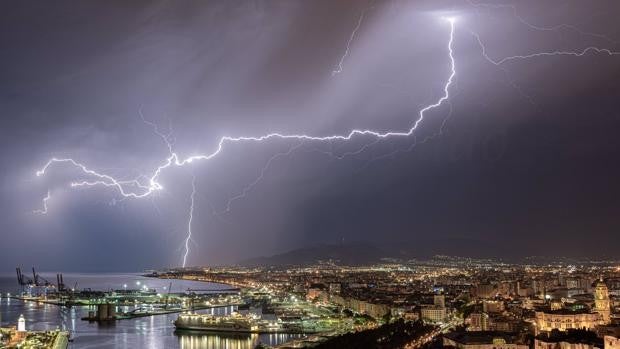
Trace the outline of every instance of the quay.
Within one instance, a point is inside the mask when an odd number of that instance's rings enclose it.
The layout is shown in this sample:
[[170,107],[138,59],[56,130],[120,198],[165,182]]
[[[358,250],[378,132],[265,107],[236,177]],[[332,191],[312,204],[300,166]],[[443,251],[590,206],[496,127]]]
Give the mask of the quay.
[[20,315],[17,326],[7,327],[0,327],[0,348],[39,348],[62,349],[68,348],[69,334],[67,331],[56,330],[48,331],[31,331],[26,329],[26,321],[23,315]]

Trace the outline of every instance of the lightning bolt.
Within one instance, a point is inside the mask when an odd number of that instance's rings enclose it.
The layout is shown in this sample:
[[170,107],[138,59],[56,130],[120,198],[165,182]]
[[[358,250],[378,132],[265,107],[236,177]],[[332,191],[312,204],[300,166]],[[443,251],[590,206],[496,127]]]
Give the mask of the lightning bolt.
[[43,214],[43,215],[47,214],[48,210],[47,202],[51,199],[51,196],[50,191],[48,190],[47,194],[42,200],[42,208],[40,209],[35,210],[32,212],[39,214]]
[[360,28],[364,20],[364,18],[368,10],[372,9],[372,6],[368,6],[362,11],[358,19],[357,24],[351,34],[346,44],[346,47],[344,53],[341,58],[336,69],[332,71],[332,77],[342,72],[343,68],[344,62],[348,55],[349,55],[350,47],[355,38],[357,32]]
[[357,172],[361,172],[367,168],[373,163],[380,160],[390,157],[392,157],[399,153],[410,152],[419,145],[424,144],[434,139],[443,135],[445,126],[448,121],[452,116],[453,111],[453,107],[452,103],[448,103],[449,107],[449,111],[447,115],[443,120],[440,126],[438,131],[426,137],[422,140],[418,141],[416,136],[413,137],[414,139],[413,143],[406,149],[398,149],[383,155],[373,157],[357,170]]
[[606,48],[599,48],[594,46],[590,46],[584,49],[577,51],[568,51],[562,50],[554,51],[538,52],[522,55],[518,55],[510,56],[499,59],[493,59],[487,54],[487,50],[479,35],[476,33],[472,32],[472,34],[476,39],[481,48],[483,57],[488,61],[494,65],[499,66],[511,61],[528,59],[540,57],[559,56],[566,56],[581,57],[591,53],[605,54],[611,56],[620,55],[620,52],[611,50]]
[[261,170],[259,176],[253,181],[249,184],[244,187],[240,193],[230,198],[227,203],[224,213],[230,212],[233,202],[240,199],[244,198],[253,188],[255,186],[263,179],[266,172],[274,161],[278,158],[291,155],[293,152],[303,145],[303,141],[298,144],[290,147],[288,151],[278,153],[271,157],[266,163]]
[[518,55],[506,57],[499,60],[494,60],[485,55],[486,59],[496,65],[500,65],[505,63],[509,61],[525,59],[540,57],[551,56],[569,56],[580,57],[584,56],[589,53],[595,53],[606,54],[610,56],[620,55],[620,52],[611,50],[606,48],[600,48],[591,46],[579,51],[560,51],[538,52],[525,55]]
[[[455,59],[453,53],[453,41],[455,28],[454,19],[449,18],[450,32],[448,44],[448,49],[450,61],[450,75],[443,89],[443,95],[434,103],[419,110],[417,119],[409,129],[404,131],[390,131],[384,132],[366,129],[353,129],[347,134],[341,135],[315,136],[303,134],[293,134],[271,133],[260,136],[247,136],[235,137],[225,136],[220,138],[214,151],[210,153],[190,156],[184,159],[180,158],[178,154],[171,150],[169,155],[162,164],[155,169],[152,176],[142,181],[138,179],[130,180],[119,180],[109,175],[97,172],[71,158],[51,158],[40,170],[36,171],[36,176],[40,177],[45,175],[52,165],[59,163],[69,164],[81,170],[83,174],[93,177],[97,180],[72,182],[70,187],[91,186],[101,186],[115,188],[121,196],[128,198],[141,198],[146,197],[157,191],[163,190],[165,188],[157,181],[163,171],[174,166],[181,167],[202,160],[208,161],[214,158],[222,152],[225,144],[241,142],[261,142],[273,139],[294,139],[308,141],[347,141],[356,136],[367,135],[382,139],[393,137],[406,137],[412,135],[424,119],[427,112],[440,106],[449,98],[449,89],[453,82],[456,72]],[[138,188],[140,190],[129,191],[124,187]]]
[[168,119],[169,124],[168,127],[168,134],[161,133],[157,124],[153,122],[146,119],[142,111],[142,107],[140,107],[139,112],[140,117],[143,122],[148,125],[152,127],[154,133],[162,139],[166,145],[168,150],[169,155],[174,155],[173,148],[174,142],[172,138],[172,128],[170,119]]
[[481,54],[485,60],[497,67],[504,73],[509,83],[521,96],[529,101],[533,105],[535,105],[533,98],[523,91],[510,76],[509,70],[505,67],[505,64],[513,61],[530,59],[543,57],[562,56],[582,57],[588,54],[604,54],[611,56],[620,55],[620,52],[614,51],[607,48],[601,48],[593,46],[589,46],[584,49],[576,51],[562,50],[537,52],[521,55],[508,56],[500,59],[495,59],[489,56],[487,49],[479,34],[472,31],[470,31],[475,38],[481,50]]
[[466,0],[467,3],[473,7],[478,8],[503,9],[510,9],[514,18],[522,24],[533,30],[539,31],[558,32],[562,30],[570,30],[584,36],[588,36],[604,40],[614,45],[619,43],[619,41],[612,39],[604,34],[591,32],[583,30],[576,26],[571,24],[563,23],[553,26],[543,26],[534,24],[526,19],[518,13],[518,10],[516,4],[495,4],[491,3],[475,2],[471,0]]
[[[566,56],[581,57],[591,53],[606,54],[610,56],[620,55],[620,52],[612,50],[608,48],[601,48],[594,46],[590,46],[580,50],[560,50],[537,52],[521,55],[515,55],[506,57],[499,59],[494,59],[489,56],[486,48],[480,36],[476,32],[470,31],[476,39],[481,48],[483,57],[492,64],[499,66],[511,61],[528,59],[540,57],[559,56]],[[581,35],[601,39],[615,45],[620,43],[603,34],[585,31],[574,25],[564,23],[553,26],[542,26],[533,24],[520,15],[515,4],[496,4],[479,2],[475,2],[471,0],[466,0],[467,3],[473,7],[477,8],[481,7],[495,9],[501,9],[506,8],[511,9],[513,17],[519,22],[531,29],[537,31],[546,31],[557,32],[568,29],[573,31]]]
[[190,204],[189,217],[187,227],[187,234],[184,245],[185,245],[185,252],[183,258],[182,267],[186,267],[187,258],[190,252],[189,245],[192,235],[192,227],[193,217],[195,204],[196,184],[195,186],[196,178],[192,173],[192,179],[191,183],[192,187],[192,191],[190,197]]
[[[456,66],[453,49],[455,18],[445,18],[450,25],[449,38],[447,47],[450,65],[450,73],[443,87],[443,93],[439,99],[418,111],[416,120],[409,129],[401,131],[379,131],[367,129],[353,129],[349,133],[324,136],[316,136],[305,134],[284,134],[275,132],[259,136],[242,136],[238,137],[224,136],[220,138],[215,149],[211,152],[182,158],[173,150],[170,134],[166,135],[159,131],[156,124],[146,120],[139,111],[143,121],[152,126],[156,134],[162,138],[168,147],[168,155],[162,163],[155,169],[150,177],[143,176],[129,180],[121,180],[107,174],[98,172],[71,158],[52,158],[40,169],[36,173],[37,178],[43,176],[56,164],[68,164],[79,170],[83,175],[93,177],[89,180],[72,181],[69,187],[95,187],[100,186],[116,190],[122,198],[129,198],[138,199],[147,197],[156,192],[163,190],[164,186],[158,181],[162,173],[169,168],[186,166],[196,161],[208,161],[219,155],[224,149],[226,144],[235,143],[254,142],[258,143],[277,139],[321,142],[330,141],[348,141],[357,136],[372,136],[378,140],[395,137],[407,137],[412,135],[425,118],[427,112],[443,105],[450,97],[450,89],[456,75]],[[185,253],[183,257],[183,266],[186,266],[192,232],[191,227],[193,218],[195,191],[195,175],[192,182],[191,204],[188,225],[188,234],[185,240]],[[263,176],[270,164],[278,155],[270,159],[258,178],[243,189],[242,193],[230,199],[227,205],[227,211],[233,201],[245,195]],[[362,14],[349,43],[353,40],[355,33],[361,24],[366,9]],[[43,202],[46,213],[47,209],[46,203],[49,198],[49,194]],[[348,53],[348,44],[342,62]],[[288,153],[292,152],[295,148],[294,146]]]
[[[481,48],[483,57],[489,62],[499,68],[504,74],[509,84],[524,98],[529,101],[532,105],[536,104],[531,96],[525,93],[510,75],[510,72],[502,65],[511,61],[528,59],[532,58],[550,56],[571,56],[580,57],[590,53],[604,53],[612,56],[620,53],[609,49],[592,46],[576,51],[560,50],[534,53],[522,55],[516,55],[498,59],[494,59],[489,56],[483,42],[478,34],[470,30]],[[555,32],[561,35],[563,31],[571,31],[583,36],[585,36],[606,41],[611,44],[616,45],[620,42],[611,38],[604,34],[587,31],[580,28],[572,24],[562,23],[557,25],[549,26],[538,25],[533,23],[520,15],[516,4],[505,4],[478,2],[471,0],[465,0],[470,6],[475,8],[480,16],[479,8],[496,9],[508,9],[517,21],[533,31],[550,32]]]

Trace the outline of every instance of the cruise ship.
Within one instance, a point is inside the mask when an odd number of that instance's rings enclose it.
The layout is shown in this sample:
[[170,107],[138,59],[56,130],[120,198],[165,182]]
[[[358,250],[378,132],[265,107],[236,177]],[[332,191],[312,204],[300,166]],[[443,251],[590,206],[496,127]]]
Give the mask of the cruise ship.
[[278,332],[275,330],[268,330],[259,324],[259,320],[251,316],[244,316],[237,313],[227,316],[216,316],[208,314],[184,313],[185,314],[180,314],[174,324],[177,330],[215,331],[222,332],[262,333],[265,332]]
[[257,315],[250,314],[244,315],[235,312],[227,316],[217,316],[208,314],[186,313],[180,314],[174,324],[177,330],[204,331],[208,332],[255,333],[261,334],[270,333],[320,333],[332,331],[337,328],[329,321],[325,321],[313,319],[298,319],[294,321],[266,320]]

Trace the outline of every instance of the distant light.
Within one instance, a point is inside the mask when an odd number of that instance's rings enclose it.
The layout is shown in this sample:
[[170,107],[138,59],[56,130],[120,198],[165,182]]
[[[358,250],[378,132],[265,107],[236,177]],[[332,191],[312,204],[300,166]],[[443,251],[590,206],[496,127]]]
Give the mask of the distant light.
[[137,281],[136,284],[137,285],[139,286],[141,284],[140,281]]
[[448,17],[443,17],[443,19],[444,19],[451,23],[452,24],[454,24],[455,23],[457,18],[452,16]]

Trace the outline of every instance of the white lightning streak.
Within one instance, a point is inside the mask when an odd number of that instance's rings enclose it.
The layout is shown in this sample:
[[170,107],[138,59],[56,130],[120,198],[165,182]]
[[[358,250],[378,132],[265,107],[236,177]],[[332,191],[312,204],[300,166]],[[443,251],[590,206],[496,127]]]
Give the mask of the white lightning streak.
[[356,26],[352,32],[347,42],[346,47],[344,53],[341,58],[336,69],[332,71],[332,76],[335,76],[343,71],[343,64],[349,53],[351,44],[355,38],[357,32],[361,26],[365,17],[366,13],[371,7],[369,6],[364,9],[361,13]]
[[497,66],[504,74],[509,84],[524,98],[528,100],[530,104],[535,105],[534,101],[531,96],[530,96],[523,91],[520,86],[518,86],[514,80],[510,75],[509,71],[505,68],[496,63],[494,60],[489,57],[486,51],[486,48],[478,34],[470,30],[470,32],[476,39],[481,49],[481,53],[484,58],[488,61]]
[[483,55],[488,61],[497,66],[501,65],[509,61],[551,56],[569,56],[580,57],[584,56],[589,53],[593,53],[606,54],[610,56],[620,55],[620,52],[611,50],[606,48],[600,48],[592,46],[586,48],[579,51],[568,51],[560,50],[556,51],[538,52],[533,53],[524,55],[518,55],[510,56],[497,60],[495,60],[489,57],[484,46],[477,35],[478,41],[481,46],[483,50]]
[[190,206],[188,223],[187,228],[187,236],[185,240],[185,252],[183,258],[182,267],[186,266],[187,259],[189,252],[189,243],[191,239],[192,235],[192,228],[193,216],[195,204],[195,200],[196,188],[195,183],[196,179],[195,175],[192,175],[192,191],[190,197]]
[[366,150],[368,149],[379,142],[379,138],[369,143],[365,144],[360,148],[354,151],[349,151],[345,152],[340,155],[336,155],[335,152],[325,151],[317,149],[315,151],[326,155],[337,160],[341,160],[347,157],[352,156],[358,155],[362,153]]
[[297,149],[303,145],[303,142],[302,142],[289,148],[289,150],[285,152],[281,152],[274,155],[268,160],[261,170],[259,176],[253,181],[249,184],[244,187],[240,193],[233,197],[228,200],[224,213],[230,212],[232,203],[235,201],[245,197],[250,190],[255,186],[263,179],[266,172],[269,168],[273,161],[281,157],[290,155]]
[[[487,61],[501,69],[505,75],[510,85],[523,97],[529,101],[532,105],[536,104],[531,96],[527,94],[521,89],[510,75],[509,71],[501,65],[505,63],[512,61],[549,56],[574,56],[578,57],[583,56],[590,52],[595,53],[605,53],[609,55],[615,55],[620,53],[604,48],[600,48],[593,46],[588,47],[580,51],[556,51],[540,52],[523,55],[519,55],[511,56],[500,59],[494,59],[489,56],[483,43],[479,35],[471,31],[482,50],[482,55]],[[536,31],[555,32],[562,35],[562,30],[569,30],[577,33],[582,36],[587,36],[604,40],[616,46],[620,42],[603,34],[586,31],[581,29],[574,25],[564,23],[552,26],[543,26],[534,24],[520,15],[517,8],[517,4],[501,4],[480,2],[476,2],[472,0],[464,0],[471,6],[475,8],[502,9],[510,9],[514,18],[520,23],[532,30]]]
[[417,137],[414,136],[414,140],[412,144],[406,149],[398,149],[383,155],[374,157],[369,160],[362,166],[356,172],[361,172],[370,166],[374,162],[386,158],[394,156],[398,153],[405,152],[410,152],[419,145],[424,144],[438,137],[441,137],[444,133],[444,128],[449,119],[452,117],[453,109],[452,103],[449,102],[449,106],[450,106],[448,114],[442,122],[438,132],[425,137],[422,141],[417,142]]
[[[481,48],[483,57],[492,64],[499,66],[511,61],[528,59],[540,57],[559,56],[565,56],[582,57],[589,53],[596,54],[606,54],[610,56],[620,55],[620,51],[615,51],[608,48],[601,48],[594,46],[590,46],[580,50],[561,50],[537,52],[521,55],[514,55],[499,59],[493,59],[488,54],[485,46],[479,35],[471,30],[472,34],[476,39]],[[513,15],[518,21],[533,30],[542,31],[557,31],[563,29],[570,29],[582,35],[594,37],[605,40],[614,44],[620,43],[602,34],[584,31],[573,25],[569,24],[561,24],[549,27],[534,25],[519,15],[515,4],[494,4],[475,2],[471,0],[466,0],[472,7],[503,8],[508,8],[512,9]]]
[[[306,141],[347,141],[356,136],[364,135],[373,136],[379,139],[394,137],[406,137],[411,136],[423,120],[427,112],[440,106],[450,97],[449,90],[456,75],[456,66],[453,51],[453,44],[455,27],[454,19],[449,18],[450,28],[448,46],[450,65],[450,74],[443,88],[443,94],[437,101],[419,110],[417,119],[409,129],[402,131],[378,131],[366,129],[353,129],[347,134],[341,135],[315,136],[304,134],[284,134],[275,132],[260,136],[247,136],[235,137],[225,136],[220,138],[214,151],[210,153],[190,156],[183,159],[176,153],[171,150],[170,154],[161,165],[157,167],[150,178],[145,183],[136,179],[132,180],[118,180],[109,175],[97,172],[70,158],[51,158],[41,169],[36,172],[37,177],[44,176],[53,164],[60,163],[67,163],[79,169],[83,174],[93,176],[95,180],[71,182],[71,187],[92,186],[102,186],[116,189],[120,195],[126,198],[143,198],[165,188],[157,181],[164,170],[174,166],[181,167],[200,160],[208,161],[220,154],[227,143],[248,142],[260,142],[275,139],[294,139]],[[163,136],[166,141],[169,137]]]
[[171,138],[172,132],[172,128],[170,122],[171,122],[169,119],[169,127],[168,134],[164,134],[159,131],[159,128],[157,124],[151,121],[147,120],[144,116],[142,112],[142,108],[139,109],[139,114],[141,118],[142,121],[153,128],[153,132],[161,138],[165,143],[171,156],[174,152],[173,151],[173,144],[170,138]]
[[51,196],[50,191],[48,190],[46,197],[42,199],[42,209],[38,209],[33,211],[34,213],[41,214],[47,214],[48,210],[47,202],[51,199]]
[[534,24],[527,20],[518,13],[516,4],[495,4],[491,3],[475,2],[471,0],[466,0],[470,5],[477,8],[481,7],[493,9],[502,9],[507,8],[512,10],[513,17],[517,19],[521,23],[533,30],[540,31],[558,32],[563,29],[571,30],[583,36],[589,36],[595,38],[601,39],[613,44],[617,44],[620,42],[603,34],[586,31],[581,29],[574,25],[564,23],[553,26],[542,26]]

